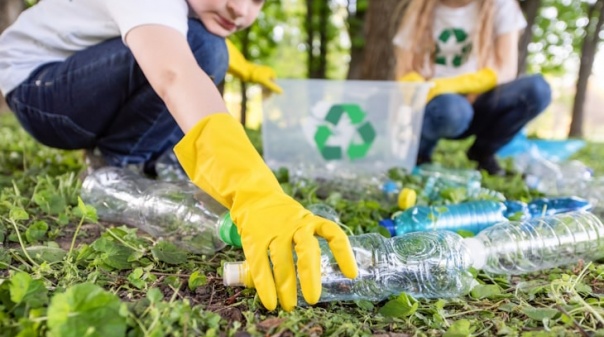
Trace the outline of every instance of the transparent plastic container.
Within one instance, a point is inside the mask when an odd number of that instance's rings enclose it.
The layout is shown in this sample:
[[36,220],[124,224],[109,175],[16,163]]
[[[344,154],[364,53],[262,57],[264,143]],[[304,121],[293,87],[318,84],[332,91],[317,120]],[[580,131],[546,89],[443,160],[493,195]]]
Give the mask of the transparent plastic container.
[[500,223],[484,230],[475,237],[465,239],[465,244],[471,248],[474,267],[491,273],[512,275],[523,274],[576,263],[580,260],[589,261],[604,258],[604,224],[591,212],[577,211],[536,218],[525,221]]
[[[319,302],[356,300],[360,299],[379,301],[404,292],[418,298],[446,298],[462,296],[470,291],[476,282],[469,270],[472,260],[462,238],[455,233],[444,231],[412,233],[401,237],[387,238],[374,233],[349,237],[360,273],[356,279],[348,279],[341,272],[325,240],[320,240],[321,254],[322,292]],[[246,262],[226,262],[224,266],[223,280],[226,286],[241,286],[254,287]],[[299,290],[299,303],[305,303]]]
[[394,216],[393,218],[396,225],[396,235],[402,235],[408,233],[420,231],[444,230],[457,231],[461,230],[471,232],[475,234],[486,228],[499,222],[507,220],[504,215],[506,208],[503,203],[489,200],[480,200],[442,206],[418,206],[412,207]]
[[293,169],[304,163],[308,172],[319,172],[326,177],[338,176],[344,173],[382,173],[393,167],[402,167],[410,171],[415,166],[422,120],[427,94],[432,84],[390,81],[361,81],[349,80],[290,79],[276,81],[283,89],[283,94],[272,96],[263,102],[262,136],[263,140],[263,158],[272,169],[286,168]]
[[196,186],[187,181],[163,182],[146,178],[124,168],[105,167],[95,171],[86,177],[82,184],[81,196],[84,202],[95,207],[99,220],[119,224],[125,224],[139,229],[157,238],[165,239],[191,252],[199,254],[212,254],[225,247],[226,243],[236,246],[241,246],[236,229],[226,208]]

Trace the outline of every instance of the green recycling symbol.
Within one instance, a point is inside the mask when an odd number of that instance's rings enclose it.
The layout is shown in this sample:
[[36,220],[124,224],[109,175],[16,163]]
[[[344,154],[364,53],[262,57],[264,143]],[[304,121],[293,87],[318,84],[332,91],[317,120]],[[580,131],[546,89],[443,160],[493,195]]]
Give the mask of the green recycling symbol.
[[[438,37],[436,44],[435,63],[440,65],[451,66],[457,68],[464,64],[469,57],[472,50],[472,43],[470,39],[468,39],[468,33],[462,29],[456,28],[449,28],[442,31]],[[447,59],[452,54],[453,58],[448,64]]]
[[[347,157],[352,160],[364,158],[367,154],[375,139],[376,135],[375,129],[370,122],[365,120],[366,114],[357,104],[336,104],[331,107],[325,116],[322,124],[318,126],[314,135],[314,141],[324,160],[338,160],[344,158],[344,150]],[[329,140],[339,135],[337,134],[351,134],[350,139],[347,139],[347,144],[331,144]],[[348,120],[345,120],[344,116],[348,116]]]

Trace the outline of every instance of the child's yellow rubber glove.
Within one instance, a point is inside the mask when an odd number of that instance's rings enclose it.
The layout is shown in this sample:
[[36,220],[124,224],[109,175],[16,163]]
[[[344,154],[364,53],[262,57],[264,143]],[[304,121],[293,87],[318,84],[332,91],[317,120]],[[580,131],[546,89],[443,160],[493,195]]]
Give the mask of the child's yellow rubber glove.
[[241,124],[227,113],[217,113],[203,119],[183,137],[174,150],[185,171],[193,182],[229,209],[232,218],[238,229],[247,263],[252,274],[253,283],[264,306],[271,311],[277,307],[277,296],[282,308],[289,311],[297,305],[297,285],[292,246],[297,254],[297,270],[304,299],[310,304],[317,303],[321,294],[320,248],[315,234],[326,239],[343,274],[354,279],[358,273],[356,262],[347,236],[337,224],[312,214],[284,192],[273,174],[248,139]]
[[435,96],[448,93],[463,94],[480,94],[488,91],[494,88],[497,84],[497,74],[492,68],[483,68],[481,70],[471,73],[450,77],[433,79],[434,87],[429,91],[427,101],[429,101]]
[[[476,72],[451,77],[443,78],[437,78],[430,81],[434,83],[434,85],[428,93],[427,102],[436,96],[447,93],[464,94],[481,94],[494,88],[497,84],[497,74],[492,68],[484,68]],[[408,82],[424,82],[425,80],[421,75],[416,72],[411,72],[399,78],[399,81]]]
[[226,41],[229,57],[229,65],[228,72],[232,74],[243,81],[257,83],[276,93],[282,93],[282,88],[277,85],[274,81],[276,77],[275,71],[270,67],[249,62],[231,41],[227,39]]

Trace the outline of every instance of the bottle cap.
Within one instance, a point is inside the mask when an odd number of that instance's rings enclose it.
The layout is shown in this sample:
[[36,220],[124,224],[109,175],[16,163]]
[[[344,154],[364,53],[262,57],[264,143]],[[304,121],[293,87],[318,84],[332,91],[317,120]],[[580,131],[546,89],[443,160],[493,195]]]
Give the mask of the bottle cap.
[[218,226],[219,230],[219,236],[222,241],[229,245],[240,248],[242,247],[241,238],[238,232],[237,228],[231,218],[230,213],[231,212],[227,212],[220,217]]
[[487,261],[487,253],[486,248],[482,242],[478,239],[474,237],[463,238],[463,243],[471,257],[472,261],[472,267],[478,269],[482,269],[485,265]]
[[253,287],[253,282],[249,270],[245,261],[241,261],[237,262],[228,262],[224,263],[223,270],[223,284],[226,286],[244,286],[249,288]]
[[404,210],[414,206],[416,203],[417,199],[417,195],[415,190],[407,188],[403,188],[400,193],[398,197],[398,205],[400,209]]

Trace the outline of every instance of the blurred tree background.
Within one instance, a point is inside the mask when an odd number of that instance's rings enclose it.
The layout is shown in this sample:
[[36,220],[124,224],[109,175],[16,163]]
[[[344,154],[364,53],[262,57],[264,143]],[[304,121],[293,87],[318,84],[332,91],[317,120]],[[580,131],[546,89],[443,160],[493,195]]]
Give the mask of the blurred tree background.
[[[394,64],[392,38],[398,23],[400,11],[395,10],[406,0],[267,0],[262,14],[251,28],[240,32],[231,38],[249,60],[272,66],[280,78],[362,79],[367,80],[392,80]],[[604,38],[604,0],[518,0],[530,27],[525,31],[519,43],[519,74],[540,72],[544,74],[554,89],[554,104],[534,122],[537,126],[533,131],[540,137],[582,137],[598,140],[598,134],[604,134],[604,116],[597,111],[604,103],[604,53],[598,53]],[[252,127],[258,126],[258,114],[263,96],[258,86],[246,84],[228,76],[225,82],[225,97],[232,111],[240,116],[243,123]],[[6,28],[23,9],[34,4],[36,0],[0,0],[0,30]]]

